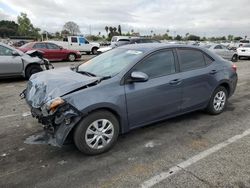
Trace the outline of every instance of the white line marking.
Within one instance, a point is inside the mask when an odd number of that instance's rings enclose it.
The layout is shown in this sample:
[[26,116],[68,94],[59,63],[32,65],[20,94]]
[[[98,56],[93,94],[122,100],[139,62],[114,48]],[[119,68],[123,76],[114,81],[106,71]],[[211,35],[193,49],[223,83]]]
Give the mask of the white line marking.
[[10,115],[0,116],[0,119],[9,118],[7,117],[12,117],[20,115],[21,114],[12,114]]
[[164,180],[180,171],[181,170],[186,168],[204,158],[218,151],[232,143],[233,143],[246,136],[250,135],[250,129],[248,129],[241,134],[234,136],[225,141],[214,146],[192,157],[185,161],[184,161],[169,169],[169,171],[165,172],[161,172],[160,174],[156,175],[149,179],[143,182],[141,185],[142,188],[149,188]]
[[10,117],[19,116],[26,117],[31,115],[31,112],[25,112],[22,114],[13,114],[2,116],[0,116],[0,119],[9,118]]

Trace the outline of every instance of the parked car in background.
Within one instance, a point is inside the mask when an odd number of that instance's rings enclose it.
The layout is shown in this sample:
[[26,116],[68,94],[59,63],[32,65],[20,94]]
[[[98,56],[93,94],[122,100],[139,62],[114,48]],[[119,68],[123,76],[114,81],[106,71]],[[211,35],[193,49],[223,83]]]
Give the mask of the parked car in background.
[[97,55],[97,51],[100,47],[100,44],[98,43],[93,43],[88,41],[85,37],[79,36],[69,36],[65,38],[64,37],[63,41],[48,41],[63,47],[63,48],[71,50],[75,50],[89,54],[91,53],[95,55],[96,53]]
[[40,51],[44,52],[44,58],[45,58],[51,61],[58,61],[67,60],[72,62],[76,60],[81,58],[81,55],[79,51],[72,50],[68,50],[61,47],[53,43],[49,42],[31,42],[24,45],[19,48],[18,49],[24,52],[27,52],[25,51],[36,49]]
[[245,57],[249,58],[250,56],[250,44],[245,44],[243,45],[237,49],[237,52],[240,60],[241,57]]
[[141,37],[131,36],[113,36],[111,39],[111,45],[113,45],[118,42],[121,41],[122,41],[135,38],[139,38]]
[[208,49],[217,54],[223,58],[231,61],[236,62],[238,61],[238,54],[236,50],[232,50],[221,44],[208,44],[204,46],[202,46]]
[[121,46],[129,44],[133,44],[146,43],[160,43],[160,41],[153,39],[144,38],[140,38],[136,37],[138,38],[130,38],[124,39],[126,38],[120,38],[119,41],[112,44],[110,46],[101,48],[97,50],[98,54],[100,54],[110,50],[118,47]]
[[45,62],[41,59],[37,57],[32,57],[26,54],[19,50],[7,45],[0,42],[0,78],[13,77],[21,76],[26,78],[29,79],[32,74],[39,72],[46,69],[45,66]]
[[44,132],[40,135],[35,136],[33,142],[46,142],[56,146],[62,146],[66,139],[73,138],[75,144],[79,150],[87,154],[98,154],[109,150],[116,142],[118,135],[139,127],[196,110],[205,109],[211,114],[216,115],[223,112],[227,104],[228,98],[233,95],[237,84],[236,66],[231,62],[223,59],[217,55],[206,49],[187,45],[172,45],[153,43],[122,46],[97,56],[73,69],[65,68],[42,72],[31,77],[24,92],[27,102],[31,109],[32,115],[38,119],[40,123],[44,124]]

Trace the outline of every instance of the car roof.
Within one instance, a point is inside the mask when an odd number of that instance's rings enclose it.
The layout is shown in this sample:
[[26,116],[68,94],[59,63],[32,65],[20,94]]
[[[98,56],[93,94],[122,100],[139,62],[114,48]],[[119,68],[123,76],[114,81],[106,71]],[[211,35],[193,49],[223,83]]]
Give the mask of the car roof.
[[202,49],[203,51],[203,48],[195,46],[180,44],[174,44],[158,43],[142,43],[138,44],[135,44],[125,45],[118,48],[123,48],[133,50],[135,50],[147,52],[163,49],[168,48],[187,48]]

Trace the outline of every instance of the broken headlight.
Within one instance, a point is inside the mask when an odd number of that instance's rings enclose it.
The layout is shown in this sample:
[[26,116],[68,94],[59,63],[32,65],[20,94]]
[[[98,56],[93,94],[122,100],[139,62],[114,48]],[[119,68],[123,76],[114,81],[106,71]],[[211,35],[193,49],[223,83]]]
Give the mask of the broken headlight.
[[49,101],[45,104],[45,108],[49,111],[55,112],[55,111],[58,107],[59,106],[65,102],[62,98],[58,97],[56,98],[55,98]]

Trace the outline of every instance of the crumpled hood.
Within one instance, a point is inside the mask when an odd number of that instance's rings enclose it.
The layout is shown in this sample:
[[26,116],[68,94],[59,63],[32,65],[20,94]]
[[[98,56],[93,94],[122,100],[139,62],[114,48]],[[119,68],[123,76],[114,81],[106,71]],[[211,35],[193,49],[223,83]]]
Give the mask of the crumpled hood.
[[28,104],[35,108],[39,108],[50,100],[64,95],[74,90],[92,83],[97,81],[101,78],[97,77],[90,77],[77,73],[73,71],[69,68],[60,68],[60,69],[44,71],[32,75],[28,83],[26,91],[26,100]]
[[32,57],[26,54],[23,54],[21,57],[25,62],[30,63],[36,63],[43,64],[43,62],[40,58],[36,57]]

